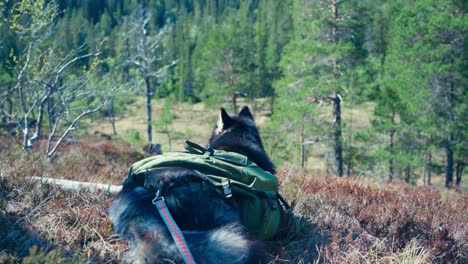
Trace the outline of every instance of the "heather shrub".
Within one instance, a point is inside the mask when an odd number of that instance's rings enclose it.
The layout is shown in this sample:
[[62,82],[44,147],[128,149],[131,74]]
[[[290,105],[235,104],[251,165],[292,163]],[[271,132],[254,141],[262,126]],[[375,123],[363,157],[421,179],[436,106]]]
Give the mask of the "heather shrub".
[[[329,263],[344,263],[367,262],[371,260],[397,262],[392,260],[407,256],[424,259],[424,261],[440,263],[460,263],[467,260],[468,246],[468,228],[466,224],[468,217],[468,196],[464,193],[447,192],[428,187],[413,187],[401,182],[376,184],[360,182],[352,179],[331,177],[313,173],[299,172],[289,169],[282,169],[279,174],[283,190],[290,198],[296,200],[295,212],[303,216],[309,224],[317,225],[322,234],[327,234],[330,242],[319,245],[318,254],[321,261]],[[351,261],[352,256],[356,257]]]
[[[318,171],[305,171],[283,167],[278,169],[281,190],[286,199],[291,202],[295,213],[302,218],[304,229],[300,236],[292,240],[274,241],[265,244],[270,263],[466,263],[468,256],[468,195],[462,192],[444,191],[429,187],[413,187],[401,182],[388,183],[364,182],[360,179],[331,177]],[[44,160],[43,153],[15,148],[13,143],[1,143],[0,147],[8,145],[13,149],[3,149],[0,153],[0,253],[0,263],[89,263],[118,262],[127,245],[113,236],[111,223],[106,212],[114,196],[103,192],[91,192],[85,189],[73,192],[63,190],[55,186],[29,182],[25,177],[35,175],[85,181],[118,184],[126,177],[128,165],[144,157],[128,146],[108,141],[77,140],[62,147],[54,161]]]
[[136,152],[129,146],[127,146],[120,142],[108,141],[95,142],[91,140],[75,140],[70,143],[62,146],[52,160],[47,160],[41,150],[41,145],[46,143],[43,141],[38,142],[38,148],[29,151],[19,148],[14,148],[8,151],[0,153],[1,162],[0,167],[2,174],[14,177],[21,177],[38,176],[104,183],[116,184],[120,184],[126,175],[128,167],[133,163],[145,157],[142,153]]
[[92,261],[100,263],[118,259],[121,252],[127,247],[124,243],[116,240],[112,235],[112,226],[107,214],[107,209],[113,196],[102,192],[91,192],[84,190],[73,192],[65,191],[53,186],[45,185],[34,185],[30,182],[23,180],[14,180],[9,177],[0,182],[1,195],[0,202],[4,205],[0,214],[0,247],[3,253],[0,258],[4,262],[15,263],[21,261],[25,263],[80,263]]

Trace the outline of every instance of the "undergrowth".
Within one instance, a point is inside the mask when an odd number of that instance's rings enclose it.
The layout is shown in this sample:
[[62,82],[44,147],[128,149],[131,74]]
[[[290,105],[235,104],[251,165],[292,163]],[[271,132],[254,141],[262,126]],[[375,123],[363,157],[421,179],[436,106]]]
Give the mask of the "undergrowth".
[[285,259],[290,259],[302,251],[304,256],[297,258],[297,263],[308,263],[316,260],[327,263],[465,263],[468,259],[468,194],[449,191],[442,191],[429,187],[414,187],[402,182],[371,184],[347,178],[338,178],[311,172],[299,171],[283,168],[278,175],[282,184],[282,190],[289,199],[295,201],[295,213],[303,217],[307,230],[303,237],[309,245],[298,245],[294,242],[286,246],[283,252]]
[[[413,187],[401,182],[391,183],[368,183],[352,178],[336,178],[313,171],[303,171],[280,167],[278,174],[284,196],[293,203],[295,213],[302,218],[304,229],[299,237],[290,241],[277,241],[266,243],[267,253],[273,263],[466,263],[468,259],[468,194],[459,192],[443,191],[428,187]],[[117,146],[112,142],[77,141],[61,150],[57,158],[50,162],[43,159],[42,153],[20,150],[11,144],[0,144],[0,258],[0,263],[118,263],[122,254],[129,246],[113,236],[111,223],[108,218],[107,211],[113,196],[104,192],[90,192],[86,190],[72,192],[48,185],[36,185],[25,178],[32,175],[116,184],[120,184],[125,177],[129,165],[144,156],[125,146]]]

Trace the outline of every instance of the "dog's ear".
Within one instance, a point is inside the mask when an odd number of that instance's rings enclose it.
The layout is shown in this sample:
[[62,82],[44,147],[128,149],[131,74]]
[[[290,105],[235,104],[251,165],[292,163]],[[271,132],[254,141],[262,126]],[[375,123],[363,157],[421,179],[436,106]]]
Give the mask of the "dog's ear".
[[243,106],[243,107],[239,113],[238,117],[245,117],[253,120],[254,119],[252,114],[251,113],[249,108],[247,107],[249,106]]
[[218,122],[218,128],[224,130],[231,126],[233,122],[233,120],[229,115],[224,108],[221,108],[220,116]]

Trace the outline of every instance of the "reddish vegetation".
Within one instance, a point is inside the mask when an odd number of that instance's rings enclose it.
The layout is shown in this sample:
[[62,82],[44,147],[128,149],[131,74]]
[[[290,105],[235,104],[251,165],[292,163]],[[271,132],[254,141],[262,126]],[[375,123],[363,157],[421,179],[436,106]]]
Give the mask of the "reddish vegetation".
[[316,175],[312,173],[292,171],[284,168],[279,174],[283,189],[291,199],[297,199],[296,212],[304,217],[309,224],[316,225],[317,233],[326,234],[322,240],[330,240],[322,243],[317,253],[324,262],[337,263],[353,263],[370,261],[372,257],[379,262],[394,258],[412,249],[416,249],[415,254],[429,262],[446,263],[453,263],[466,261],[468,256],[468,228],[467,224],[468,214],[468,195],[464,193],[447,192],[428,187],[412,187],[403,182],[376,184],[366,183],[352,179]]
[[46,141],[39,141],[32,152],[23,150],[11,143],[7,138],[0,138],[6,142],[10,142],[0,146],[0,151],[5,150],[0,155],[7,166],[2,171],[3,174],[13,176],[38,176],[58,178],[114,184],[121,184],[126,175],[126,171],[131,164],[143,158],[144,155],[134,150],[125,144],[107,140],[99,142],[87,139],[77,139],[61,146],[55,158],[50,162],[45,159],[45,155],[41,150],[45,149]]
[[[315,172],[298,171],[288,168],[281,168],[278,174],[284,196],[291,201],[295,200],[295,213],[303,217],[304,231],[301,236],[291,241],[279,241],[268,243],[267,247],[273,263],[312,263],[318,260],[327,263],[403,263],[466,263],[468,256],[468,194],[451,192],[425,187],[413,187],[403,183],[366,183],[361,179],[335,178]],[[0,182],[0,262],[20,262],[26,255],[35,262],[52,263],[63,261],[69,263],[97,262],[118,262],[127,245],[113,237],[107,209],[113,196],[103,193],[92,193],[88,191],[68,192],[47,185],[36,186],[25,180],[25,176],[38,175],[86,181],[120,184],[125,177],[128,166],[143,156],[124,145],[118,146],[115,142],[107,141],[102,143],[80,140],[62,148],[57,158],[50,163],[44,161],[42,153],[19,150],[13,143],[1,140],[0,148],[0,167],[3,178]]]

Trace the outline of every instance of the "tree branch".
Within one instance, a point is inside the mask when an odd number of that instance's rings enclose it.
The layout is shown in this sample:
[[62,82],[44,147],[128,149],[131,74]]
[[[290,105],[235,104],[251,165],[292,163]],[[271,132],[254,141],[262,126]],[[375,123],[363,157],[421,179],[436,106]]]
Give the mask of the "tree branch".
[[75,127],[75,126],[77,122],[87,115],[94,113],[100,110],[107,102],[112,92],[109,92],[101,103],[94,108],[93,109],[89,109],[83,112],[74,119],[70,124],[62,135],[58,140],[55,145],[53,149],[47,153],[47,158],[50,159],[50,158],[56,151],[58,147],[69,133],[76,128]]
[[43,177],[34,176],[26,178],[35,182],[39,182],[42,184],[48,184],[60,187],[65,190],[72,190],[74,191],[83,189],[87,189],[91,191],[95,191],[99,190],[107,192],[112,194],[116,194],[122,190],[122,186],[120,185],[103,184],[101,183],[85,182],[69,180],[61,179],[49,178]]

